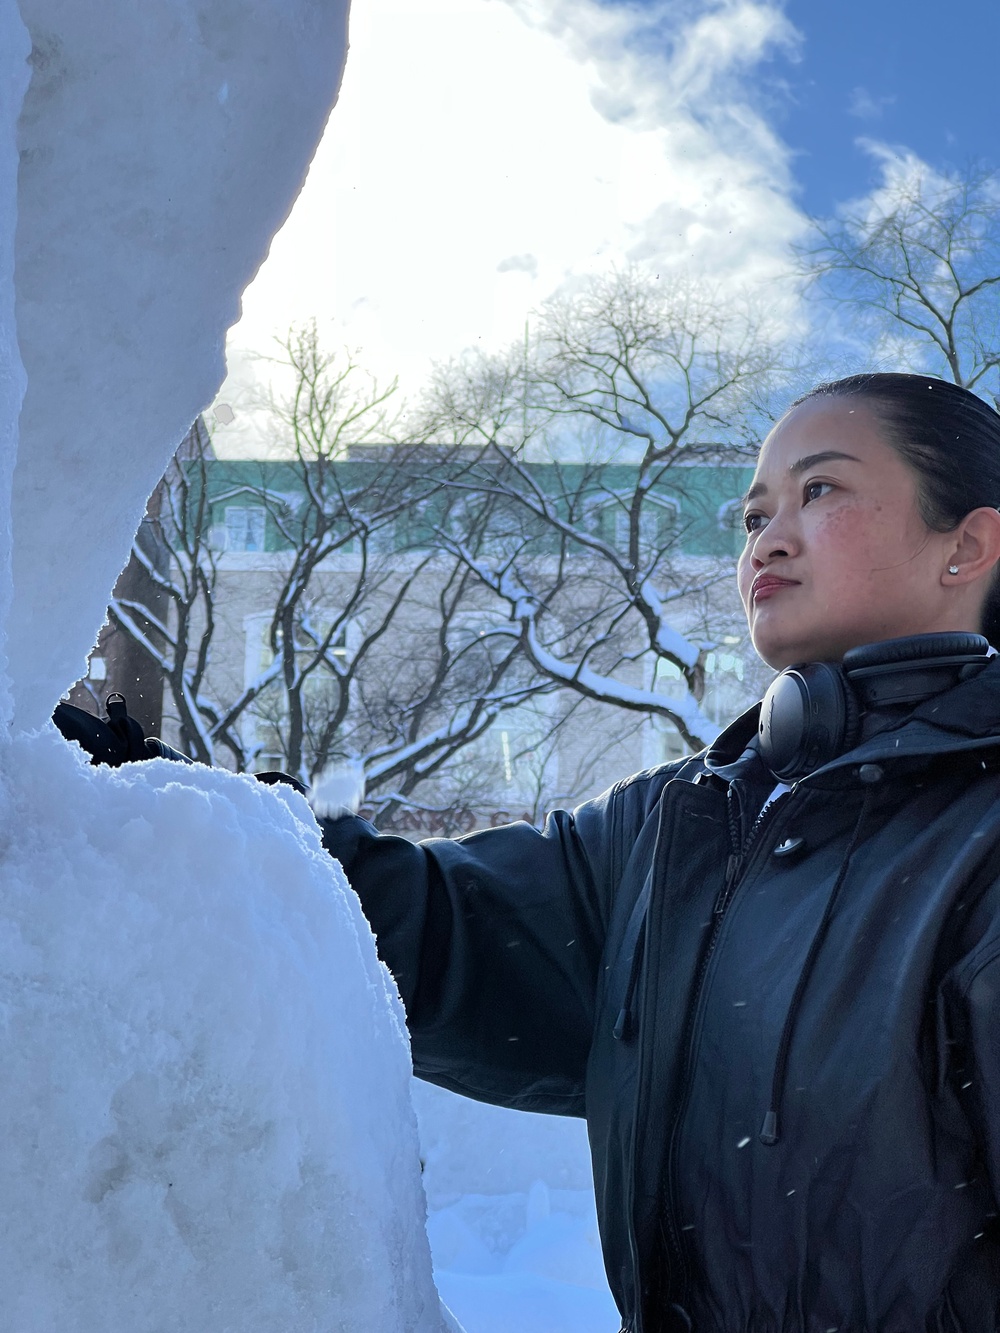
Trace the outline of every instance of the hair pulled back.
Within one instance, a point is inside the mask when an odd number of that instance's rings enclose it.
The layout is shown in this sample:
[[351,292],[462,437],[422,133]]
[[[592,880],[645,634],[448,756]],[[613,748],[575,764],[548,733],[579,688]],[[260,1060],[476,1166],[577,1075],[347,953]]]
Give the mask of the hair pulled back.
[[[924,375],[897,373],[866,373],[822,384],[794,402],[793,406],[821,397],[859,398],[869,406],[883,428],[885,440],[917,474],[918,505],[926,525],[936,532],[953,530],[971,510],[984,506],[1000,509],[1000,414],[974,393],[951,382]],[[998,566],[984,606],[982,632],[994,646],[1000,647],[1000,570]]]

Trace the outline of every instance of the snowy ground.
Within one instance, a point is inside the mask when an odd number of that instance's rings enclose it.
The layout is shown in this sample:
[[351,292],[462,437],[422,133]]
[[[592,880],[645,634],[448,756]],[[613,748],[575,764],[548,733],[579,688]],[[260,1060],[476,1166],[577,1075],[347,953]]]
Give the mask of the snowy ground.
[[606,1283],[600,1250],[585,1126],[580,1121],[522,1113],[482,1105],[416,1081],[413,1089],[425,1165],[424,1180],[429,1212],[428,1227],[437,1285],[442,1297],[468,1333],[615,1333],[619,1326],[618,1315]]

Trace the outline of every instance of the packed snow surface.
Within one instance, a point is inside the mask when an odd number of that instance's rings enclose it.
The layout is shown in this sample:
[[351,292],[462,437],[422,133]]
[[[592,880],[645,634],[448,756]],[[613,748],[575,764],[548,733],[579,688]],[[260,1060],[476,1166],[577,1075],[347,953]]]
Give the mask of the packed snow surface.
[[[0,1333],[463,1333],[439,1302],[430,1267],[469,1333],[610,1333],[618,1325],[601,1268],[585,1132],[580,1123],[505,1112],[422,1087],[419,1148],[403,1013],[354,896],[321,846],[312,814],[298,795],[226,773],[153,761],[116,771],[92,768],[45,723],[55,701],[80,672],[148,495],[181,437],[222,381],[224,334],[299,186],[338,86],[346,45],[346,0],[104,0],[100,11],[63,0],[0,0],[0,1060],[5,1082],[0,1104]],[[331,804],[351,803],[331,786]]]
[[17,447],[18,420],[24,388],[24,376],[17,343],[14,291],[14,238],[17,214],[17,183],[18,161],[16,127],[23,96],[28,83],[30,41],[14,0],[0,0],[0,730],[9,723],[13,706],[8,682],[3,627],[9,613],[12,583],[11,574],[10,490]]
[[14,742],[4,778],[0,934],[1,1196],[0,1328],[11,1333],[292,1333],[439,1332],[444,1325],[431,1275],[402,1010],[356,901],[324,849],[302,798],[223,773],[156,761],[118,771],[88,769],[80,752],[49,735]]

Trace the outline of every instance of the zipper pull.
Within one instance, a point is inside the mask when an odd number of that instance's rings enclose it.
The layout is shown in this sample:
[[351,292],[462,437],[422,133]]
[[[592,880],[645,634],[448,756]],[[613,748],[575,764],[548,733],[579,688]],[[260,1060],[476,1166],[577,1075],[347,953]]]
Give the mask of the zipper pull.
[[730,892],[741,870],[743,859],[741,853],[731,852],[728,859],[723,885],[716,900],[713,910],[715,915],[721,915],[725,910]]
[[772,1146],[778,1143],[779,1139],[777,1110],[771,1109],[766,1113],[759,1136],[760,1142],[766,1146]]

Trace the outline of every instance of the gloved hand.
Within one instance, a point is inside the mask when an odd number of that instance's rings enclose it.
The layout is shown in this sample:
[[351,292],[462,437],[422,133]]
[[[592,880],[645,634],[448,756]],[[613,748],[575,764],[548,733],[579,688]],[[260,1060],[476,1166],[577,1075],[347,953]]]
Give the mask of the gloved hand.
[[[91,755],[91,764],[116,767],[128,762],[134,762],[160,757],[193,765],[195,761],[156,737],[145,737],[139,723],[128,715],[126,700],[120,693],[112,693],[106,701],[107,719],[103,720],[73,705],[59,703],[53,715],[53,721],[66,739],[76,741]],[[265,784],[285,783],[307,796],[307,788],[297,779],[280,771],[269,771],[252,775]]]
[[66,739],[76,741],[91,755],[91,764],[116,767],[125,763],[160,757],[191,763],[191,759],[156,738],[146,738],[138,722],[128,715],[126,702],[122,694],[111,694],[107,701],[107,719],[103,720],[73,705],[60,702],[53,715],[53,721]]

